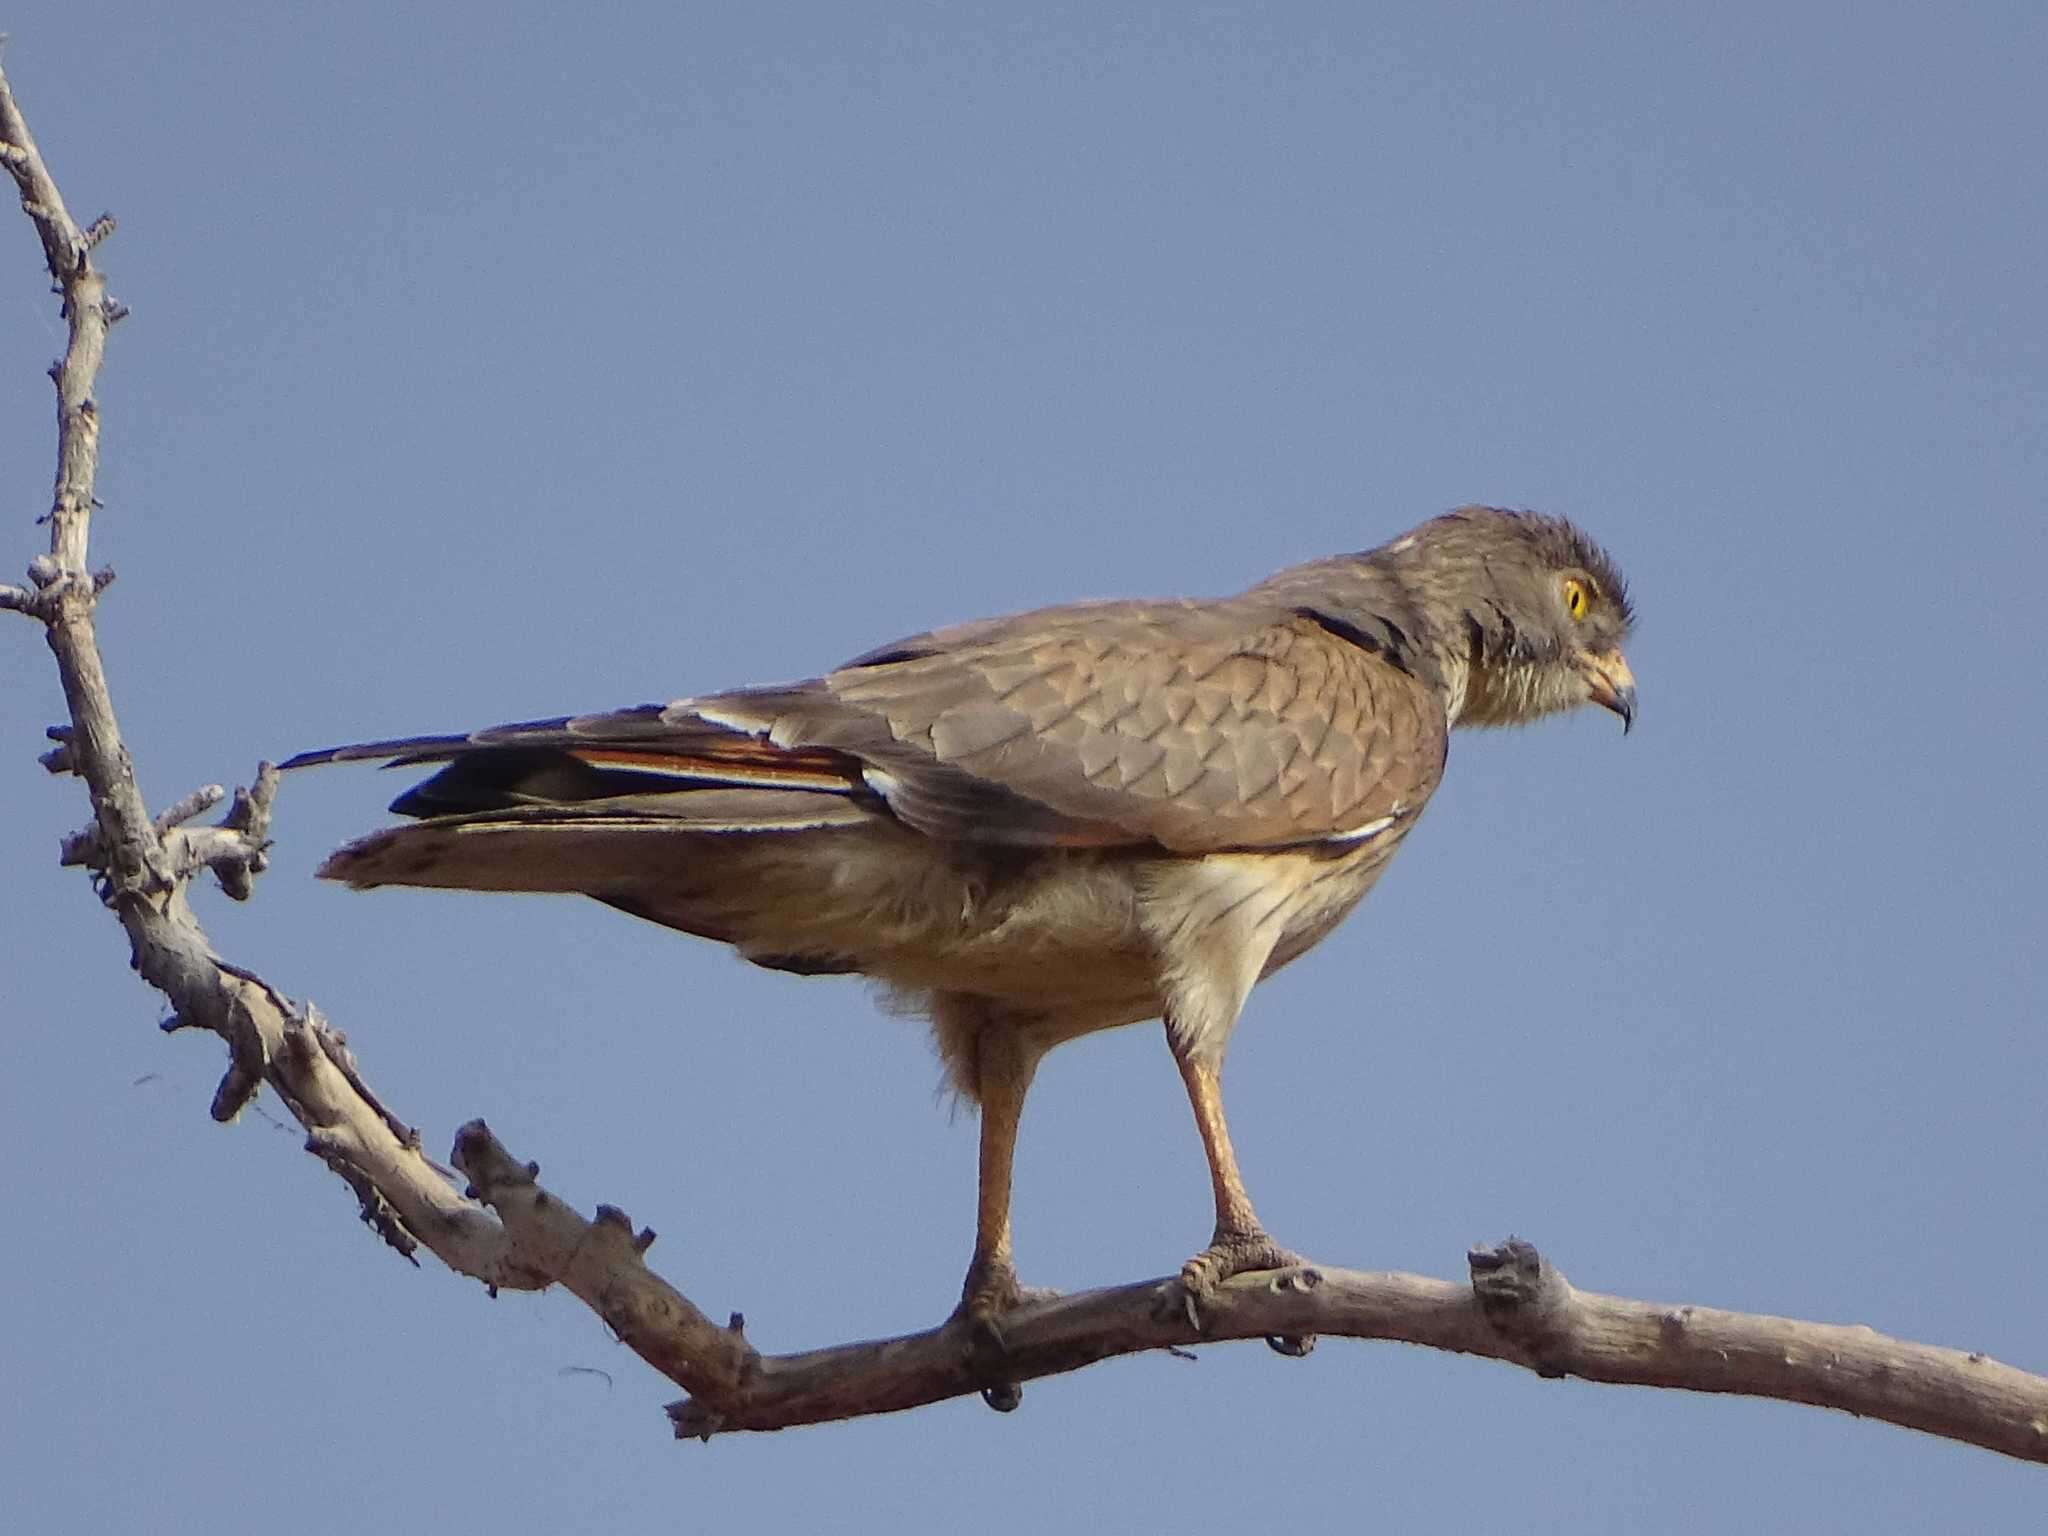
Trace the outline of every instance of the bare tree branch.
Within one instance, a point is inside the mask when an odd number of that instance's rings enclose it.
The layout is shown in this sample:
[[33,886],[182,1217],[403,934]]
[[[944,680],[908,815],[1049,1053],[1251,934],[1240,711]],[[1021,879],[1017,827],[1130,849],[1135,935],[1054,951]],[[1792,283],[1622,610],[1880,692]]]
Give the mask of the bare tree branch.
[[955,1323],[912,1335],[783,1356],[761,1356],[745,1345],[738,1318],[722,1330],[646,1268],[642,1257],[654,1239],[607,1206],[589,1223],[539,1188],[535,1167],[515,1161],[479,1121],[460,1132],[454,1159],[502,1218],[530,1262],[580,1295],[636,1353],[694,1394],[668,1409],[679,1438],[775,1429],[897,1410],[1074,1370],[1110,1357],[1229,1340],[1331,1336],[1405,1342],[1522,1365],[1544,1376],[1759,1396],[1837,1408],[2038,1461],[2048,1461],[2048,1380],[1975,1354],[1895,1340],[1866,1327],[1832,1325],[1580,1292],[1520,1239],[1469,1253],[1469,1285],[1408,1274],[1311,1267],[1238,1277],[1225,1283],[1196,1328],[1185,1315],[1176,1276],[1031,1303],[1004,1318],[1001,1352],[992,1354]]
[[888,1412],[981,1390],[994,1407],[1016,1407],[1016,1383],[1129,1353],[1256,1337],[1296,1354],[1317,1334],[1397,1340],[1510,1362],[1549,1376],[1752,1395],[1839,1408],[2036,1461],[2048,1461],[2048,1381],[1982,1356],[1891,1339],[1870,1330],[1577,1292],[1525,1242],[1470,1253],[1470,1284],[1314,1266],[1236,1278],[1192,1321],[1171,1278],[1034,1303],[1004,1318],[1000,1345],[954,1323],[914,1335],[784,1356],[761,1356],[746,1340],[738,1313],[721,1327],[644,1264],[653,1237],[607,1206],[588,1221],[539,1186],[537,1167],[514,1160],[479,1121],[459,1133],[452,1158],[472,1184],[467,1194],[421,1152],[418,1136],[368,1088],[343,1038],[316,1013],[215,952],[185,901],[189,880],[208,869],[239,899],[263,869],[276,773],[266,763],[216,826],[189,826],[225,796],[211,785],[150,816],[114,716],[96,641],[93,611],[111,576],[86,564],[101,421],[92,395],[110,328],[122,315],[90,257],[115,226],[104,216],[82,229],[72,219],[0,70],[0,156],[36,229],[70,329],[65,355],[52,370],[58,398],[58,464],[50,513],[50,550],[30,563],[27,586],[0,586],[0,607],[41,621],[58,665],[71,722],[53,729],[45,766],[86,780],[94,821],[65,841],[62,862],[86,866],[129,937],[131,963],[174,1007],[166,1029],[205,1028],[227,1043],[230,1059],[211,1112],[227,1121],[268,1084],[308,1133],[305,1145],[352,1188],[365,1223],[408,1259],[423,1245],[451,1268],[495,1288],[563,1285],[592,1307],[637,1354],[692,1395],[669,1410],[679,1437],[765,1429]]
[[343,1040],[317,1014],[216,954],[186,902],[185,886],[201,870],[213,869],[231,895],[245,895],[263,860],[276,773],[266,764],[216,827],[184,826],[221,797],[210,788],[186,797],[157,818],[147,812],[113,710],[94,631],[94,609],[107,580],[88,571],[88,536],[98,458],[99,417],[93,391],[110,327],[124,312],[109,298],[90,253],[115,227],[104,217],[82,231],[72,219],[0,70],[0,155],[37,230],[70,329],[66,354],[51,370],[58,394],[58,469],[50,514],[50,550],[29,565],[30,588],[5,588],[4,605],[43,621],[71,715],[46,765],[85,778],[94,814],[91,825],[63,843],[62,862],[86,865],[129,937],[131,964],[173,1004],[172,1028],[207,1028],[228,1043],[231,1064],[212,1105],[216,1119],[231,1119],[268,1082],[308,1132],[307,1146],[356,1189],[365,1219],[402,1253],[424,1243],[453,1268],[492,1285],[528,1288],[543,1283],[520,1268],[499,1223],[420,1153],[417,1136],[384,1110],[362,1082]]

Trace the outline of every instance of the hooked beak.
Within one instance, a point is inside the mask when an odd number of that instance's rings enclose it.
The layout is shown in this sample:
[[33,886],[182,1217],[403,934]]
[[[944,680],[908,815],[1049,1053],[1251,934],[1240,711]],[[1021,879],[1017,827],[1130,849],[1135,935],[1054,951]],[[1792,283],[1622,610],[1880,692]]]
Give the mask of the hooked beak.
[[1620,716],[1626,734],[1632,726],[1636,711],[1636,688],[1631,669],[1619,649],[1600,652],[1581,652],[1579,658],[1582,672],[1587,681],[1590,699]]

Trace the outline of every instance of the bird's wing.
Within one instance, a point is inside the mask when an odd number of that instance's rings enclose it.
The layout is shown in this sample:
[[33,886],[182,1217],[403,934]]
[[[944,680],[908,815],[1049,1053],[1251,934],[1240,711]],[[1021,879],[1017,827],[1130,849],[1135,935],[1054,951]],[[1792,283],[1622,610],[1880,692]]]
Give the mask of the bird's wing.
[[1420,809],[1440,779],[1448,731],[1435,691],[1383,656],[1360,631],[1303,609],[1229,601],[1107,604],[1045,610],[902,641],[795,689],[741,691],[670,706],[674,723],[713,722],[793,752],[829,747],[860,761],[863,780],[897,817],[929,835],[965,841],[1030,845],[1154,844],[1185,853],[1298,845],[1371,836]]
[[1448,726],[1435,691],[1387,658],[1366,634],[1303,609],[1234,602],[1109,603],[1052,609],[922,635],[861,657],[821,679],[616,711],[498,726],[466,735],[398,738],[300,754],[285,767],[352,760],[450,764],[392,806],[407,815],[665,824],[703,831],[761,831],[856,823],[882,812],[940,840],[1029,847],[1151,845],[1185,853],[1294,846],[1374,836],[1419,811],[1440,780]]

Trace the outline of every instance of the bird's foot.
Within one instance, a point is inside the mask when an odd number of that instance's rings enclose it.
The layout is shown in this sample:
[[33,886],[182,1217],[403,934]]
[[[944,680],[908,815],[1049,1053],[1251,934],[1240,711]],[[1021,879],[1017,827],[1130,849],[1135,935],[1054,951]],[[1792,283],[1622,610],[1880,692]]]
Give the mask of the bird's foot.
[[1202,1309],[1224,1281],[1238,1274],[1301,1267],[1309,1261],[1279,1246],[1260,1228],[1247,1229],[1219,1229],[1210,1245],[1184,1263],[1180,1273],[1177,1300],[1182,1314],[1198,1333],[1202,1327]]
[[[978,1257],[970,1266],[961,1300],[948,1324],[966,1329],[969,1349],[980,1364],[992,1370],[999,1368],[1009,1349],[1002,1324],[1006,1315],[1031,1304],[1056,1299],[1060,1293],[1050,1288],[1021,1286],[1009,1260],[984,1260]],[[999,1412],[1012,1411],[1021,1400],[1021,1386],[1015,1382],[998,1380],[983,1389],[984,1400]]]
[[999,1352],[1005,1347],[1001,1323],[1004,1316],[1022,1307],[1057,1299],[1060,1293],[1052,1288],[1023,1286],[1018,1280],[1013,1266],[1008,1260],[974,1261],[963,1285],[962,1299],[951,1320],[968,1327],[977,1338]]

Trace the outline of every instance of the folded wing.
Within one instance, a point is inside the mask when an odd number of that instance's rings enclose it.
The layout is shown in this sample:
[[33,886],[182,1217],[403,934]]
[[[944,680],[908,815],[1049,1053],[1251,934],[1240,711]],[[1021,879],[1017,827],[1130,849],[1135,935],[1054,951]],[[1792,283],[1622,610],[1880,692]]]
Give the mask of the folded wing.
[[[285,766],[363,759],[447,766],[396,800],[393,810],[437,822],[692,833],[796,832],[890,821],[938,840],[1025,848],[1147,846],[1178,854],[1293,846],[1363,837],[1419,810],[1440,779],[1447,725],[1434,692],[1377,650],[1311,611],[1231,602],[1123,603],[1052,609],[920,636],[863,657],[817,680],[595,714],[499,726],[467,735],[391,739],[303,754]],[[323,873],[357,879],[343,852]]]

